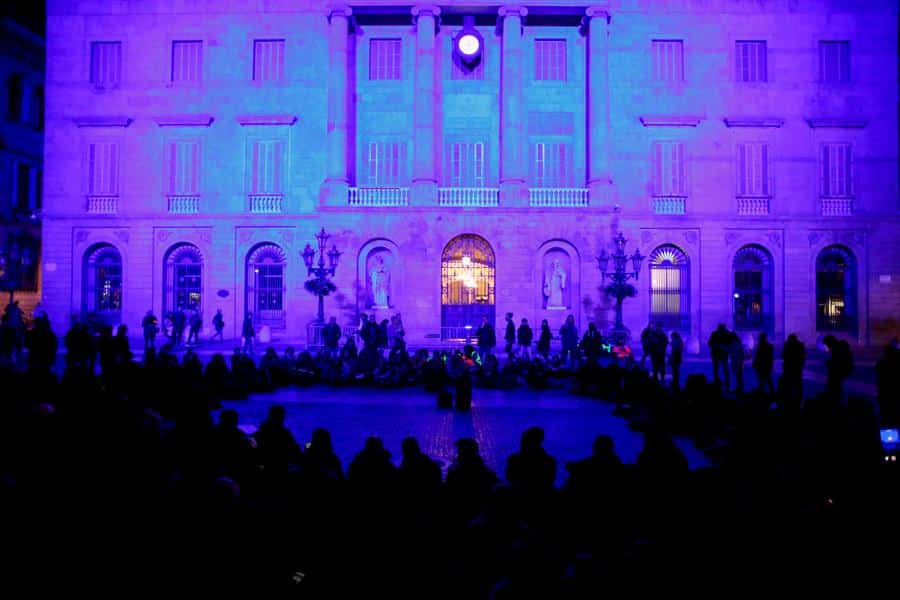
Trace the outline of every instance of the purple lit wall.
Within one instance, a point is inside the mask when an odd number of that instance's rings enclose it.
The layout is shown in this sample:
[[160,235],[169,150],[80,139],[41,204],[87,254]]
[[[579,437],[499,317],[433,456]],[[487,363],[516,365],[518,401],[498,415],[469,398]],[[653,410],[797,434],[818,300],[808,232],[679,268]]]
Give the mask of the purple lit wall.
[[[221,307],[231,334],[247,309],[282,338],[303,340],[316,308],[300,253],[323,226],[343,253],[325,310],[351,327],[361,311],[382,319],[399,312],[414,344],[458,336],[460,328],[488,316],[501,326],[506,312],[557,328],[570,313],[581,328],[611,319],[595,258],[619,230],[646,256],[635,298],[625,302],[625,324],[639,330],[651,317],[702,341],[719,322],[751,332],[797,333],[809,343],[827,330],[868,345],[897,333],[900,299],[897,110],[897,7],[895,2],[747,1],[678,2],[529,2],[511,7],[479,0],[410,5],[379,1],[338,3],[292,0],[257,2],[160,2],[132,3],[49,1],[43,301],[57,324],[89,313],[136,328],[147,308],[159,313],[179,302],[198,302],[207,321]],[[455,64],[451,42],[470,15],[485,42],[482,63],[470,71]]]

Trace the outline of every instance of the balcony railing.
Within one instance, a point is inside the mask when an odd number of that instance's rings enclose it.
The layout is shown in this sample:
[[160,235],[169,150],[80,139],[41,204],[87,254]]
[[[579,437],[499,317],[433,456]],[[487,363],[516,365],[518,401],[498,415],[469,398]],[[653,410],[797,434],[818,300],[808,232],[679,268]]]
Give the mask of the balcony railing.
[[89,214],[117,214],[118,210],[118,195],[88,195],[86,209]]
[[200,197],[197,195],[168,195],[167,200],[168,213],[173,214],[195,214],[199,213]]
[[820,197],[821,216],[852,216],[853,212],[853,199],[846,197],[840,198]]
[[372,206],[377,207],[408,206],[409,202],[409,188],[393,187],[351,187],[348,191],[348,204],[351,206]]
[[653,210],[656,215],[681,215],[685,214],[686,196],[655,196],[653,199]]
[[438,192],[439,202],[439,206],[452,207],[495,207],[499,205],[499,188],[473,188],[449,187],[447,188],[439,188]]
[[737,209],[738,215],[745,216],[765,216],[770,214],[770,198],[766,197],[737,197]]
[[249,212],[252,214],[278,214],[283,212],[283,195],[279,194],[249,194]]
[[531,188],[529,191],[529,202],[531,207],[588,207],[590,201],[588,188]]

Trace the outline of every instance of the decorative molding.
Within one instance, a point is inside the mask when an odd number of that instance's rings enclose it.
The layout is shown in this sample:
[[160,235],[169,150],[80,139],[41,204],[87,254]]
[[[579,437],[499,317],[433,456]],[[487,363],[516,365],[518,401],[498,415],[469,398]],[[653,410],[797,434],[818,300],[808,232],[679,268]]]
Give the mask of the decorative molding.
[[518,5],[507,5],[505,6],[501,6],[498,10],[498,15],[502,18],[508,16],[518,16],[522,19],[528,15],[528,10],[526,7]]
[[117,239],[124,244],[128,244],[130,238],[130,234],[128,230],[117,230],[114,234]]
[[133,121],[130,117],[124,116],[101,116],[87,116],[75,117],[72,119],[77,127],[120,127],[124,128],[129,126]]
[[329,21],[335,16],[340,16],[348,18],[352,16],[352,7],[345,5],[335,5],[328,9],[328,15]]
[[181,115],[168,115],[152,117],[159,127],[165,127],[174,126],[197,127],[209,127],[214,120],[213,116],[209,114],[183,114]]
[[91,233],[89,230],[80,229],[76,231],[75,236],[75,240],[76,244],[81,244],[85,242],[89,237]]
[[741,233],[736,231],[728,231],[725,235],[725,242],[727,246],[731,246],[741,238]]
[[782,246],[782,240],[781,233],[777,231],[772,231],[767,236],[770,243],[780,249]]
[[865,128],[868,123],[868,119],[859,117],[806,117],[805,119],[810,128],[853,128],[858,129]]
[[860,251],[864,246],[866,242],[866,232],[858,230],[813,230],[808,235],[808,239],[810,247],[817,245],[821,242],[826,245],[833,244],[841,244],[852,247]]
[[785,119],[778,117],[765,117],[743,116],[736,116],[732,117],[725,117],[723,120],[726,126],[730,128],[737,127],[779,128],[785,123]]
[[586,9],[585,14],[588,19],[603,19],[608,24],[611,22],[611,15],[608,6],[591,6]]
[[205,244],[211,244],[212,239],[211,230],[207,228],[200,230],[198,236],[201,242]]
[[646,245],[652,242],[654,238],[654,233],[649,230],[643,230],[641,236],[642,244]]
[[412,7],[411,11],[414,21],[420,14],[426,14],[430,13],[434,18],[438,18],[441,14],[441,10],[439,6],[431,4],[425,4],[421,5],[416,5]]
[[654,115],[652,116],[643,116],[639,117],[640,121],[644,127],[657,127],[661,126],[678,127],[695,127],[706,118],[698,115],[671,115],[665,116]]
[[690,245],[696,245],[698,237],[697,232],[693,230],[689,230],[684,232],[684,238],[686,242]]
[[239,235],[239,242],[243,244],[249,243],[254,237],[253,230],[248,228],[241,228]]
[[159,230],[156,237],[159,242],[165,242],[170,238],[172,234],[172,230]]
[[282,125],[291,126],[297,121],[297,117],[293,115],[282,115],[240,115],[235,118],[241,126],[256,125]]

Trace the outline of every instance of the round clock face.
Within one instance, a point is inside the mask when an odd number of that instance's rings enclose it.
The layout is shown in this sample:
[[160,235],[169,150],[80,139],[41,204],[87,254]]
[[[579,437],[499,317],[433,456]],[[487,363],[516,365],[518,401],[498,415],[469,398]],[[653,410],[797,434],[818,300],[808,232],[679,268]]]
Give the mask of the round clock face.
[[460,52],[467,56],[471,56],[477,53],[480,48],[480,40],[475,35],[469,34],[465,34],[459,38],[457,45]]

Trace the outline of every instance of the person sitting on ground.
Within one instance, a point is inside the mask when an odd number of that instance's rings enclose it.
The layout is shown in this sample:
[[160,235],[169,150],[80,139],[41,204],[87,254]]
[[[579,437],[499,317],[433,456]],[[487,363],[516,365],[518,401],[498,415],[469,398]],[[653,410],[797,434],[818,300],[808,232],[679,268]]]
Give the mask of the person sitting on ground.
[[398,470],[398,481],[401,492],[406,502],[417,504],[422,501],[431,502],[439,493],[442,482],[441,466],[434,460],[422,452],[416,438],[408,437],[401,441],[402,460]]
[[552,491],[556,477],[556,460],[543,449],[544,431],[539,427],[531,427],[522,433],[519,450],[508,457],[506,465],[506,479],[514,488],[519,490],[526,495],[541,495],[548,494]]
[[457,449],[456,456],[447,471],[446,482],[450,510],[455,514],[459,522],[467,523],[478,514],[484,503],[488,498],[493,487],[499,481],[495,473],[487,467],[479,453],[478,442],[471,438],[460,438],[455,444]]
[[256,441],[260,463],[263,467],[264,473],[276,476],[286,474],[291,465],[299,465],[302,455],[302,451],[292,433],[285,425],[286,411],[284,407],[279,405],[274,405],[269,408],[268,416],[259,427],[253,436]]

